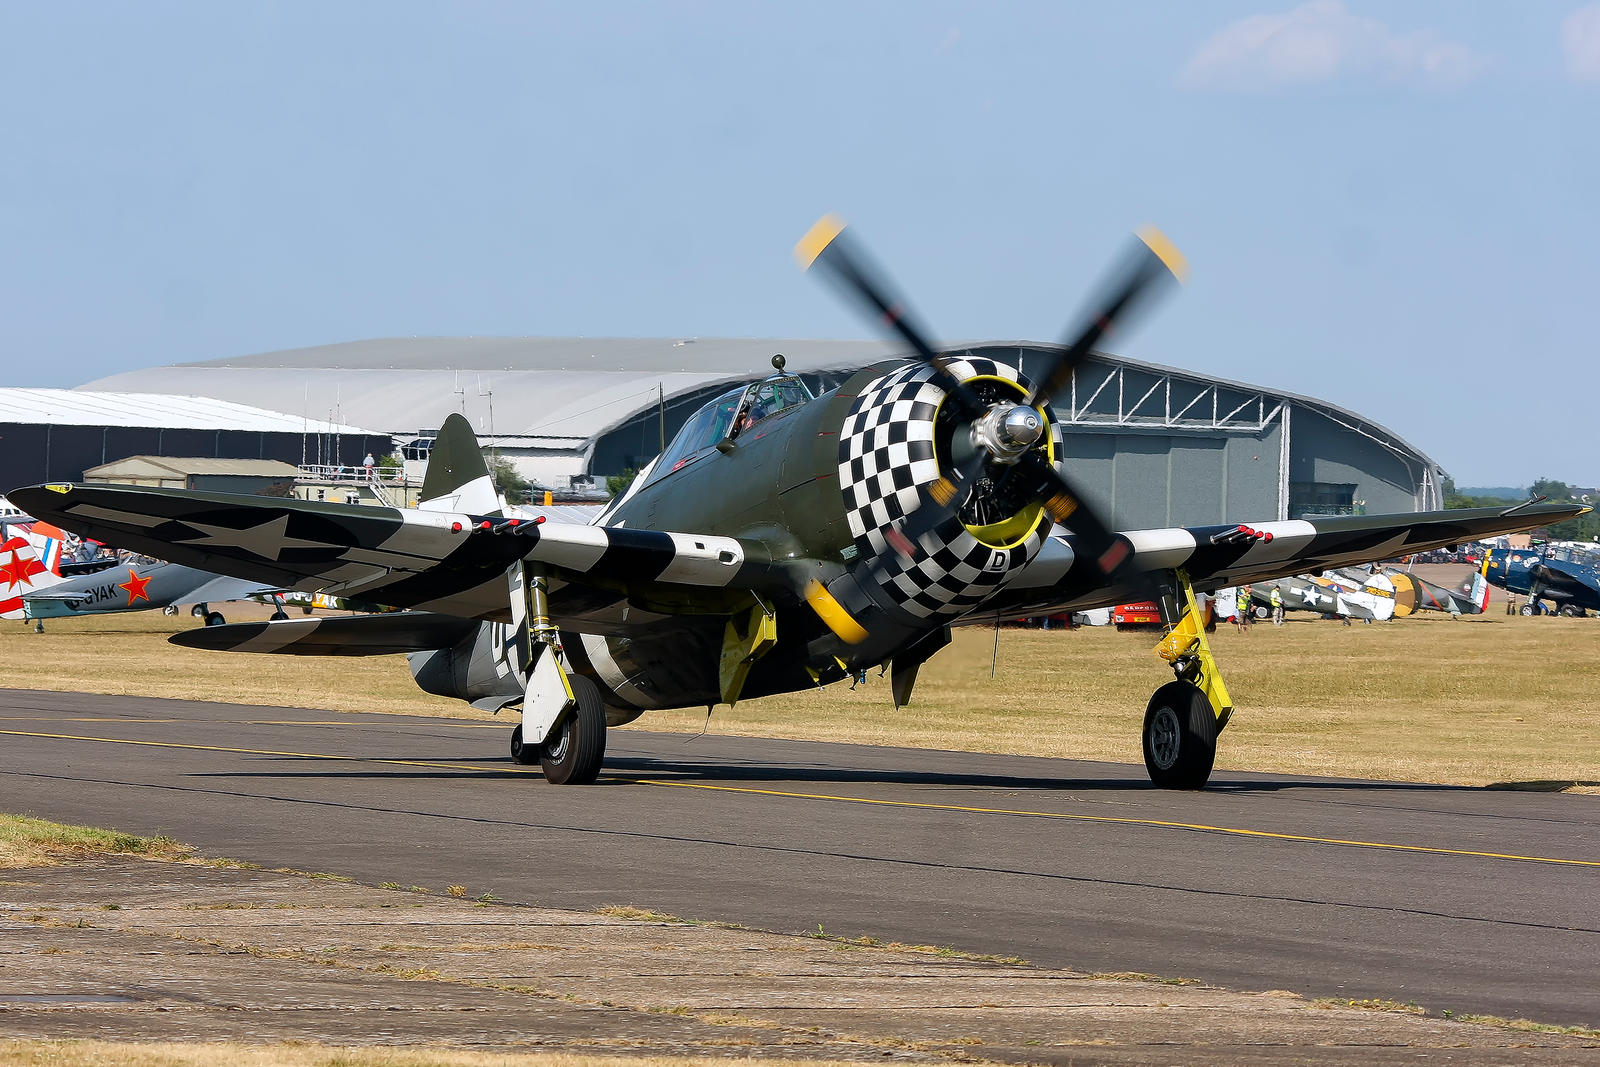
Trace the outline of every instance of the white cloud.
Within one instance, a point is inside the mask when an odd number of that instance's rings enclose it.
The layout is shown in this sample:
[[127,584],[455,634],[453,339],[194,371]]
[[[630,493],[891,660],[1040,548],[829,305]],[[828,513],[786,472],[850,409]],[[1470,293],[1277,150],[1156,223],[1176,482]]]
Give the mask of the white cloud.
[[1204,42],[1179,74],[1179,84],[1194,89],[1247,91],[1330,82],[1347,77],[1441,88],[1460,86],[1486,69],[1488,61],[1465,45],[1448,40],[1430,29],[1399,33],[1378,20],[1351,14],[1340,0],[1310,0],[1287,12],[1252,15],[1229,25]]
[[1600,81],[1600,3],[1594,3],[1573,11],[1561,24],[1561,44],[1569,76],[1578,81]]

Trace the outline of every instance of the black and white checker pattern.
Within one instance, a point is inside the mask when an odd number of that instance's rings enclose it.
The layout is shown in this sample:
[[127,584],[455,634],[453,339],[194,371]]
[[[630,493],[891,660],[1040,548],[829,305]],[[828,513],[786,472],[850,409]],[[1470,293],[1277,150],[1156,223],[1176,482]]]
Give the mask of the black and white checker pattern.
[[[877,562],[867,578],[894,607],[919,620],[960,614],[983,600],[1038,552],[1045,530],[1039,530],[1018,545],[998,550],[978,541],[954,516],[922,536],[916,558],[910,561],[889,549],[883,531],[918,507],[917,487],[938,480],[940,473],[934,450],[934,418],[945,393],[932,380],[932,368],[915,362],[889,372],[864,387],[841,427],[839,475],[849,527],[861,560]],[[1019,382],[1016,368],[988,359],[967,358],[952,360],[947,369],[958,378],[993,377]],[[1059,454],[1059,431],[1050,419]]]

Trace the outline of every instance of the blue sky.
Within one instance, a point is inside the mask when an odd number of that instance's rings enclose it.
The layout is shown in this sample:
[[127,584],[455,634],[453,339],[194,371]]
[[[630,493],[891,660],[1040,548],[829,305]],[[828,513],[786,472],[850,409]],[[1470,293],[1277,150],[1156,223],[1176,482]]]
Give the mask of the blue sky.
[[1131,356],[1321,397],[1379,420],[1436,458],[1463,484],[1525,484],[1541,474],[1593,486],[1600,225],[1600,3],[1524,2],[909,3],[37,4],[0,0],[0,385],[66,386],[134,367],[398,335],[868,336],[872,329],[790,261],[792,243],[823,210],[843,213],[942,338],[1057,338],[1136,225],[1158,223],[1189,257],[1192,283],[1110,347]]

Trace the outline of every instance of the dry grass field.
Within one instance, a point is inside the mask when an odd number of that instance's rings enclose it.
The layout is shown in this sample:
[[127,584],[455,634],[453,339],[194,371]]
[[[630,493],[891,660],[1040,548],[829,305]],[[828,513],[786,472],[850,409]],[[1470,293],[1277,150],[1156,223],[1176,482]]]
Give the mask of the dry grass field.
[[[1432,613],[1384,624],[1350,626],[1297,614],[1280,630],[1264,624],[1243,635],[1226,626],[1212,640],[1239,708],[1220,745],[1219,768],[1600,792],[1600,718],[1593,713],[1593,691],[1600,660],[1600,620],[1507,617],[1494,607],[1491,614],[1456,621]],[[1153,654],[1154,636],[1101,628],[1072,631],[1000,630],[995,676],[989,676],[995,633],[982,627],[957,630],[955,642],[924,667],[911,707],[894,710],[887,680],[873,673],[855,692],[844,686],[716,708],[711,732],[1140,762],[1138,736],[1145,700],[1171,673]],[[198,622],[149,612],[50,622],[41,636],[19,622],[0,625],[4,686],[200,699],[374,713],[474,715],[465,705],[419,692],[400,657],[337,659],[210,653],[169,646],[164,637]],[[645,714],[636,727],[692,733],[702,729],[704,710]],[[229,619],[256,617],[254,607],[229,605]]]
[[[68,1064],[96,1067],[247,1067],[722,1067],[730,1061],[728,1057],[647,1055],[612,1056],[565,1052],[493,1053],[451,1048],[397,1048],[317,1045],[305,1043],[256,1045],[231,1042],[157,1043],[80,1040],[42,1041],[0,1041],[0,1065],[7,1067],[61,1067]],[[739,1056],[737,1061],[747,1067],[792,1067],[798,1060]],[[822,1060],[833,1067],[848,1067],[852,1060]]]

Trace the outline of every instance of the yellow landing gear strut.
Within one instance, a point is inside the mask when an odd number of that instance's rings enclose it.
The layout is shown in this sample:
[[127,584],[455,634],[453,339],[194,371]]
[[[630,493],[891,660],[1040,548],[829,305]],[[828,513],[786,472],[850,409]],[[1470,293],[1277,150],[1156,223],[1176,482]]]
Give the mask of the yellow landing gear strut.
[[1143,730],[1143,747],[1146,765],[1154,784],[1163,788],[1200,789],[1206,784],[1214,762],[1217,737],[1235,709],[1205,636],[1205,621],[1186,571],[1175,569],[1170,588],[1163,590],[1158,602],[1170,630],[1157,645],[1155,652],[1172,666],[1177,680],[1160,687],[1148,703]]

